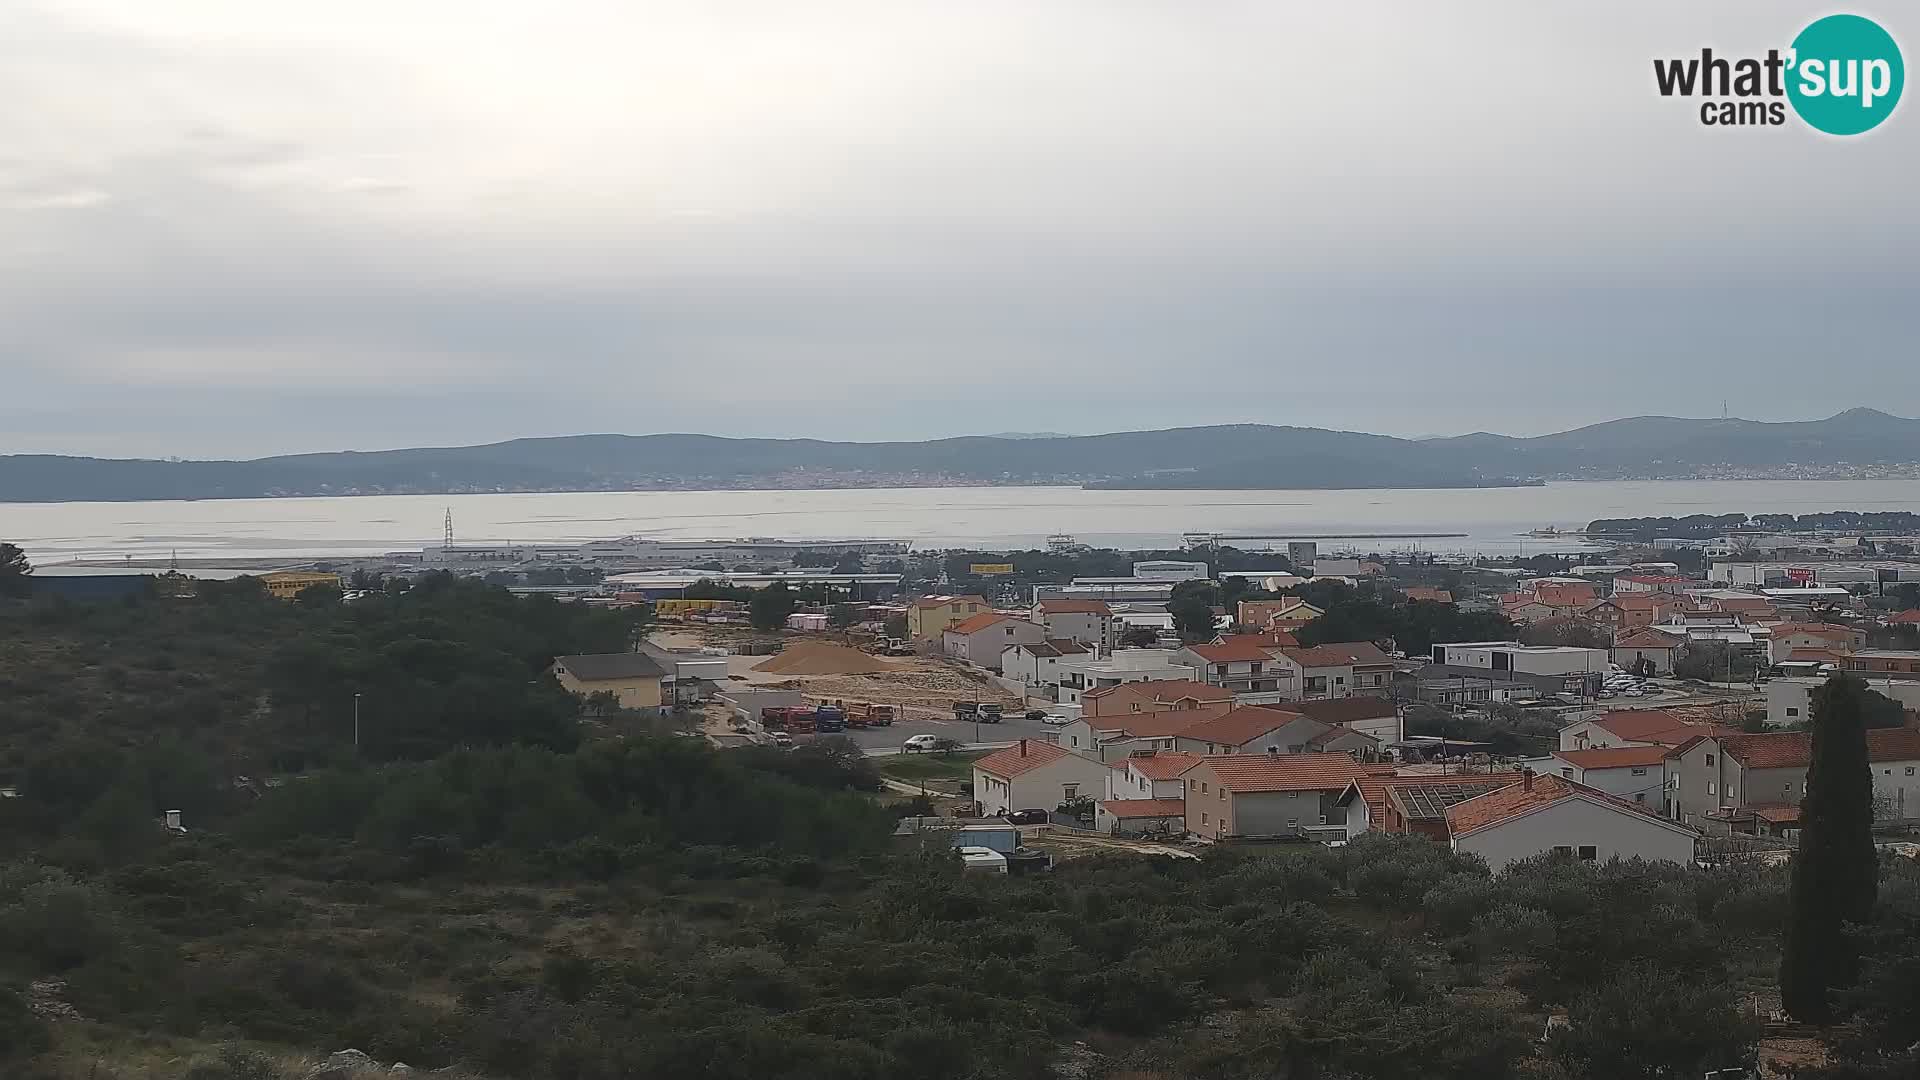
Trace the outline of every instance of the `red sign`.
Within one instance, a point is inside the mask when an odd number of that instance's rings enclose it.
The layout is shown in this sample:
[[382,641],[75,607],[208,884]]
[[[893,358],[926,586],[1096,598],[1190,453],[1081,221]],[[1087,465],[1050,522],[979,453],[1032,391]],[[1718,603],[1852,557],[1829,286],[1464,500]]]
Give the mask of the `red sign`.
[[1812,581],[1814,577],[1814,570],[1807,568],[1789,568],[1786,575],[1789,580],[1803,585]]

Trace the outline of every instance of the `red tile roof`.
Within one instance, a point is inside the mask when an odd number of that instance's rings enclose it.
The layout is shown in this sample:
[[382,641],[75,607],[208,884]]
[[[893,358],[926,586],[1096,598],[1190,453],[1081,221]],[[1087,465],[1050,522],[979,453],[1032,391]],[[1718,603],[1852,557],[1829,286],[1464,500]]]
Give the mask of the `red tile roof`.
[[1004,748],[974,762],[974,767],[1001,779],[1011,779],[1033,770],[1076,755],[1054,744],[1024,738],[1013,746]]
[[1524,780],[1456,804],[1446,810],[1450,835],[1458,839],[1569,798],[1580,798],[1638,816],[1662,826],[1697,835],[1695,830],[1663,818],[1646,807],[1558,776],[1537,774],[1528,785]]
[[1771,630],[1776,638],[1790,634],[1849,639],[1858,632],[1851,628],[1834,624],[1782,622],[1774,625]]
[[1773,824],[1789,825],[1798,823],[1801,818],[1801,807],[1796,804],[1749,804],[1744,807],[1744,811]]
[[1184,817],[1185,801],[1180,798],[1163,798],[1157,799],[1123,800],[1107,800],[1100,803],[1100,807],[1113,817],[1133,819],[1142,818],[1161,818]]
[[[1811,757],[1811,732],[1780,732],[1730,736],[1721,740],[1726,753],[1747,767],[1757,769],[1808,767]],[[1870,729],[1866,733],[1868,760],[1872,762],[1920,761],[1920,729],[1905,727]]]
[[1199,656],[1210,663],[1253,662],[1268,661],[1272,658],[1268,651],[1260,645],[1241,637],[1229,638],[1220,644],[1199,644],[1188,646],[1188,650]]
[[1148,751],[1134,753],[1116,764],[1122,767],[1130,768],[1149,780],[1170,780],[1178,777],[1205,757],[1201,754],[1176,751]]
[[1105,602],[1093,600],[1050,599],[1040,601],[1038,606],[1043,614],[1096,614],[1106,616],[1111,615],[1111,609]]
[[1010,621],[1008,616],[992,612],[984,612],[965,619],[946,628],[946,632],[966,635],[978,632],[1003,621]]
[[1083,699],[1127,698],[1136,697],[1143,702],[1162,703],[1191,698],[1204,702],[1230,702],[1234,696],[1230,690],[1187,679],[1132,682],[1090,691],[1082,695]]
[[1710,725],[1690,724],[1684,718],[1663,710],[1617,710],[1595,718],[1595,724],[1616,736],[1629,741],[1676,747],[1697,736],[1738,734],[1732,729]]
[[1623,648],[1636,649],[1676,648],[1683,644],[1683,639],[1649,628],[1643,628],[1615,640],[1613,647],[1617,649]]
[[1238,746],[1276,729],[1302,720],[1301,714],[1256,706],[1247,706],[1234,709],[1220,716],[1194,724],[1179,733],[1180,737],[1224,745]]
[[1228,702],[1189,709],[1177,709],[1103,716],[1083,717],[1094,732],[1119,732],[1126,736],[1140,738],[1165,738],[1184,733],[1190,726],[1224,715],[1236,707]]
[[1350,754],[1340,752],[1281,755],[1238,755],[1207,758],[1188,771],[1206,770],[1211,772],[1221,785],[1238,794],[1315,790],[1342,790],[1362,773]]
[[1492,781],[1517,781],[1522,777],[1516,772],[1470,774],[1424,775],[1401,776],[1390,772],[1364,773],[1353,780],[1351,786],[1341,799],[1343,804],[1355,793],[1364,800],[1368,807],[1370,820],[1376,828],[1384,816],[1389,790],[1398,784],[1430,787],[1459,785],[1476,786]]
[[1911,624],[1920,623],[1920,609],[1908,609],[1890,616],[1886,621],[1891,624]]
[[1449,590],[1430,587],[1410,586],[1401,590],[1404,596],[1410,601],[1426,601],[1442,603],[1453,603],[1453,597]]
[[1670,750],[1662,745],[1577,750],[1554,750],[1553,756],[1583,769],[1608,769],[1626,767],[1641,767],[1661,764]]
[[1391,664],[1391,659],[1371,642],[1327,643],[1310,648],[1284,649],[1280,651],[1301,666],[1308,668],[1361,665]]

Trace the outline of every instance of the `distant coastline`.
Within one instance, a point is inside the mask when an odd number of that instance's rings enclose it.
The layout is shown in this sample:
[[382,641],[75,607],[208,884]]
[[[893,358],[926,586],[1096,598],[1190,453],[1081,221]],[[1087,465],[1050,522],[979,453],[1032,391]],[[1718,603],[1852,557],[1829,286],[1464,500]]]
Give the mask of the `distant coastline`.
[[691,434],[561,436],[480,445],[307,454],[225,461],[118,459],[48,455],[0,455],[0,503],[248,499],[413,494],[841,490],[960,487],[1080,487],[1090,490],[1238,491],[1523,488],[1560,480],[1920,478],[1920,421],[1858,408],[1823,420],[1790,423],[1639,417],[1522,439],[1486,433],[1418,440],[1328,429],[1242,424],[1078,436],[1026,435],[867,443],[796,439],[747,439]]

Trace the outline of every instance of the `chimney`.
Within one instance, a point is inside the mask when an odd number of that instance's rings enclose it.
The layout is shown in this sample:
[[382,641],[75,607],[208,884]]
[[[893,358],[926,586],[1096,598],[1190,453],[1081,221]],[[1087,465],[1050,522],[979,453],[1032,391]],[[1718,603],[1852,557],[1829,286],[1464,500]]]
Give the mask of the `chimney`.
[[1022,737],[1019,741],[1019,748],[1020,756],[1023,758],[1027,756],[1027,739]]
[[1522,770],[1522,779],[1523,789],[1530,792],[1533,788],[1534,772],[1529,768]]

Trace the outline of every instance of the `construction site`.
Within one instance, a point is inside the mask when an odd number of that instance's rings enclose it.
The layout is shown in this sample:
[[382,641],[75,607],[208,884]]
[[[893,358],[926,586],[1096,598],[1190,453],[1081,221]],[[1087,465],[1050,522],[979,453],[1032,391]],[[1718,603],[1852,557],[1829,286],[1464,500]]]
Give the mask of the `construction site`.
[[[956,703],[994,704],[1013,715],[1025,708],[1024,701],[995,684],[986,674],[943,656],[883,657],[849,644],[796,635],[783,638],[716,627],[656,632],[651,640],[665,648],[728,648],[728,682],[757,688],[797,690],[810,702],[857,702],[891,706],[901,720],[953,720]],[[746,651],[764,649],[771,639],[782,647],[771,655]]]

